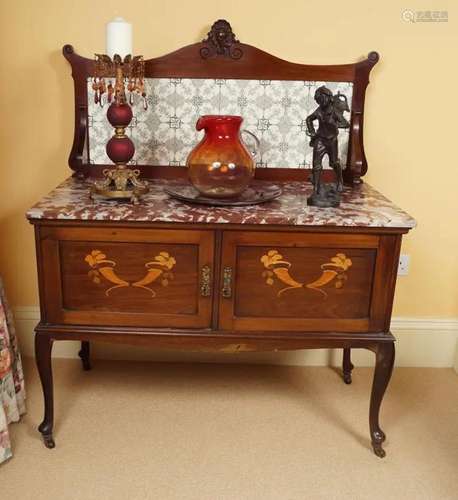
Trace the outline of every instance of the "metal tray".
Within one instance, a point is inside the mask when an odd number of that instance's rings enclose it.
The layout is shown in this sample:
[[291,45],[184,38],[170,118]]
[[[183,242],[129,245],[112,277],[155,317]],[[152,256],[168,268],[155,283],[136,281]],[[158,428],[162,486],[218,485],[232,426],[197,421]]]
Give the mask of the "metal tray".
[[202,195],[189,183],[181,185],[169,186],[164,188],[165,192],[172,197],[184,201],[191,203],[213,206],[224,206],[231,207],[244,206],[258,204],[273,200],[281,195],[282,191],[280,187],[269,183],[258,182],[254,182],[244,191],[236,197],[230,198],[209,198]]

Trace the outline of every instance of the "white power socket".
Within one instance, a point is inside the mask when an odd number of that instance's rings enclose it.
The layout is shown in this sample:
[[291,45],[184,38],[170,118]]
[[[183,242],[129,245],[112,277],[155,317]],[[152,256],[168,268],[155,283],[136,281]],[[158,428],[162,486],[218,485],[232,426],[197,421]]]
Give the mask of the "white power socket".
[[398,268],[398,273],[397,273],[399,276],[403,276],[408,275],[410,263],[410,255],[406,254],[401,254],[400,256]]

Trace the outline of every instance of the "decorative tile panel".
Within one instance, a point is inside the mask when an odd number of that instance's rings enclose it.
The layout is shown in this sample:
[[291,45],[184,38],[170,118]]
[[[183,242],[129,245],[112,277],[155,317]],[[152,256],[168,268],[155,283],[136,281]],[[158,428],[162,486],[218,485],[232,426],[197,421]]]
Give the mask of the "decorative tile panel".
[[[321,82],[265,80],[207,79],[162,79],[145,79],[148,109],[144,110],[140,98],[133,106],[134,119],[128,128],[127,133],[135,143],[136,153],[131,163],[141,165],[185,165],[188,154],[203,136],[203,131],[197,132],[194,125],[200,116],[210,114],[224,114],[239,115],[245,118],[242,127],[253,133],[260,139],[261,146],[256,167],[282,167],[311,168],[312,152],[306,132],[305,118],[317,107],[314,97],[315,90],[324,84],[334,93],[339,92],[347,97],[348,103],[352,102],[353,84],[348,82]],[[105,145],[114,132],[106,118],[107,103],[102,107],[94,103],[94,92],[88,79],[89,149],[90,162],[96,164],[107,164],[111,163],[105,152]],[[339,149],[341,164],[346,165],[349,129],[339,129]]]

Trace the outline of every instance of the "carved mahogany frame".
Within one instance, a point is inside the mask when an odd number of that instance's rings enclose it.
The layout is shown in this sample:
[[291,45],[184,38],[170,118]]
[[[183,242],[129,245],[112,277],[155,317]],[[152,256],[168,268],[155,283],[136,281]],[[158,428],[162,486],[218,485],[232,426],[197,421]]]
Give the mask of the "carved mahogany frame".
[[[364,105],[366,88],[369,82],[369,75],[372,68],[379,60],[379,53],[371,51],[367,58],[357,63],[338,65],[307,65],[288,62],[265,52],[253,46],[241,43],[236,39],[228,22],[220,19],[212,27],[206,39],[201,42],[186,46],[166,55],[145,61],[145,78],[198,78],[327,81],[352,82],[353,87],[347,167],[344,171],[344,179],[347,184],[359,183],[367,171],[367,163],[363,143]],[[75,104],[75,120],[74,139],[68,162],[75,174],[81,177],[98,176],[106,165],[90,165],[83,149],[88,143],[88,101],[87,78],[94,75],[95,66],[93,60],[78,55],[71,45],[64,45],[63,54],[71,65],[74,82]],[[307,179],[309,169],[287,168],[257,169],[256,177],[274,180]],[[147,178],[162,177],[180,177],[186,175],[185,168],[164,166],[139,165],[142,176]]]

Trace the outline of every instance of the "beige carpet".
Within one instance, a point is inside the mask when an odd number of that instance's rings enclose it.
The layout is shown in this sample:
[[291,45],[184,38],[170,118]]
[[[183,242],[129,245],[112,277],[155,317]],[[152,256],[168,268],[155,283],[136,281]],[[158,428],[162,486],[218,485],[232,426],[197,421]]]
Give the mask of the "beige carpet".
[[56,396],[56,450],[45,449],[36,430],[42,411],[41,391],[33,362],[25,360],[29,413],[21,423],[12,426],[14,458],[0,467],[0,499],[5,500],[130,499],[250,500],[359,499],[458,499],[458,377],[452,369],[399,369],[395,372],[382,409],[382,425],[388,436],[386,445],[387,457],[382,460],[373,455],[369,446],[367,419],[371,369],[355,369],[353,386],[344,385],[336,371],[330,368],[303,368],[235,365],[165,364],[98,361],[91,372],[83,372],[75,359],[54,361]]

